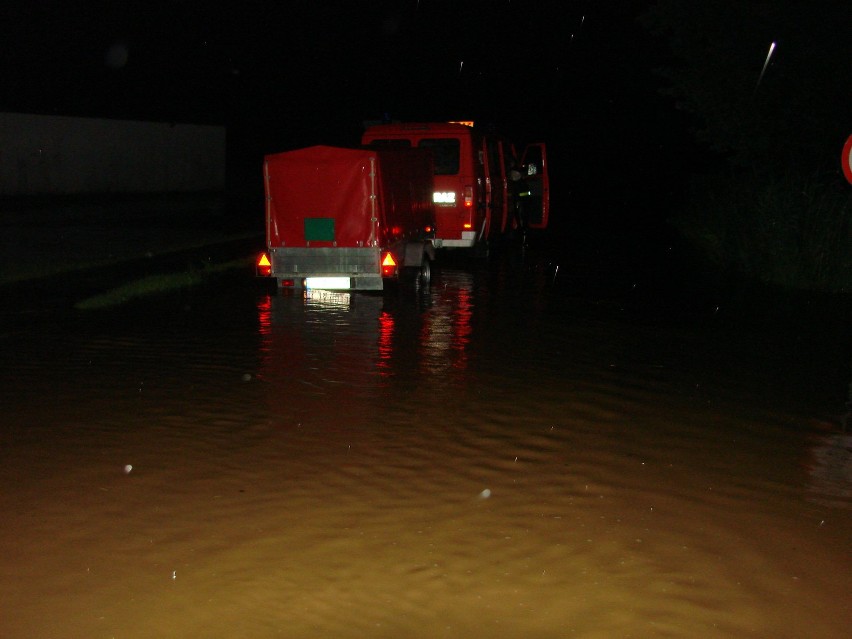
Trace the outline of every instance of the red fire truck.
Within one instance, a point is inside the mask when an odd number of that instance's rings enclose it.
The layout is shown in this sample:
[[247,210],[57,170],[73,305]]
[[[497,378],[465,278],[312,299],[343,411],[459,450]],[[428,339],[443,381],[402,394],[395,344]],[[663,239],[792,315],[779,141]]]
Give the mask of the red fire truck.
[[543,143],[527,145],[519,159],[511,142],[499,135],[479,132],[470,121],[445,123],[396,123],[367,126],[362,137],[362,144],[374,148],[418,148],[431,150],[434,162],[434,191],[432,197],[435,206],[436,230],[433,242],[436,248],[471,247],[482,241],[516,229],[542,229],[547,227],[549,215],[549,190],[546,149]]
[[257,265],[258,275],[275,279],[280,286],[288,288],[367,290],[382,290],[387,280],[396,279],[406,270],[426,281],[430,278],[430,260],[434,259],[434,218],[432,153],[415,149],[361,149],[315,146],[266,156],[264,165],[267,251],[260,256]]

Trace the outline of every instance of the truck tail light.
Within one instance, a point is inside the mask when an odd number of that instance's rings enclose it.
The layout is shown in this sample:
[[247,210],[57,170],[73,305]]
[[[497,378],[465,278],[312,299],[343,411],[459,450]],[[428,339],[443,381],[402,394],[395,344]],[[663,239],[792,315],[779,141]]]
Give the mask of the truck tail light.
[[271,263],[267,254],[263,252],[259,257],[256,264],[256,272],[257,276],[262,277],[267,277],[271,276]]
[[393,277],[396,273],[396,268],[397,264],[391,253],[387,252],[384,256],[381,263],[381,267],[382,277]]
[[464,208],[472,208],[473,204],[473,187],[468,185],[464,187]]

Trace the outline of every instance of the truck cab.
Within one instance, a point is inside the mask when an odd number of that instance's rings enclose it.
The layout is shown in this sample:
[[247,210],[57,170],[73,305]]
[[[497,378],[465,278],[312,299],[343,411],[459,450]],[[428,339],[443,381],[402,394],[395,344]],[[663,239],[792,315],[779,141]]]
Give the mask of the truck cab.
[[[393,123],[368,126],[362,137],[362,144],[372,148],[395,147],[428,149],[432,153],[434,169],[434,185],[433,200],[435,207],[436,230],[433,242],[436,248],[469,248],[486,239],[492,239],[519,228],[542,229],[547,227],[549,212],[549,188],[545,145],[541,143],[529,145],[518,158],[513,144],[502,136],[478,131],[471,122],[450,122],[446,123]],[[511,182],[511,173],[515,169],[525,187],[519,192]]]

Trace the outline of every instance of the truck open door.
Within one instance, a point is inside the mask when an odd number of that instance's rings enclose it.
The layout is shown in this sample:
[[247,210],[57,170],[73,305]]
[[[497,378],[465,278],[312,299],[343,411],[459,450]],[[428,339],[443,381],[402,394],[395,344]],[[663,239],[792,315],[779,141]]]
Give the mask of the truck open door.
[[532,229],[546,229],[549,219],[549,181],[547,167],[546,146],[542,143],[535,143],[527,146],[524,150],[522,157],[523,177],[529,188],[530,194],[525,206],[528,227]]

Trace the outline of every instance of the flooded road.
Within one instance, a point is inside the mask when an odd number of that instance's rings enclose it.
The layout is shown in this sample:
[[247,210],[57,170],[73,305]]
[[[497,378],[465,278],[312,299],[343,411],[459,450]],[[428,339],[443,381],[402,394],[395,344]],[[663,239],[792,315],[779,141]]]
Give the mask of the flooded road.
[[715,325],[713,312],[654,318],[620,297],[577,294],[583,282],[536,257],[443,268],[427,292],[405,288],[383,296],[320,294],[309,297],[274,295],[236,283],[99,314],[8,316],[3,332],[0,450],[0,636],[6,638],[289,637],[845,637],[852,626],[852,439],[838,427],[837,387],[848,381],[848,343],[816,350],[805,341]]

